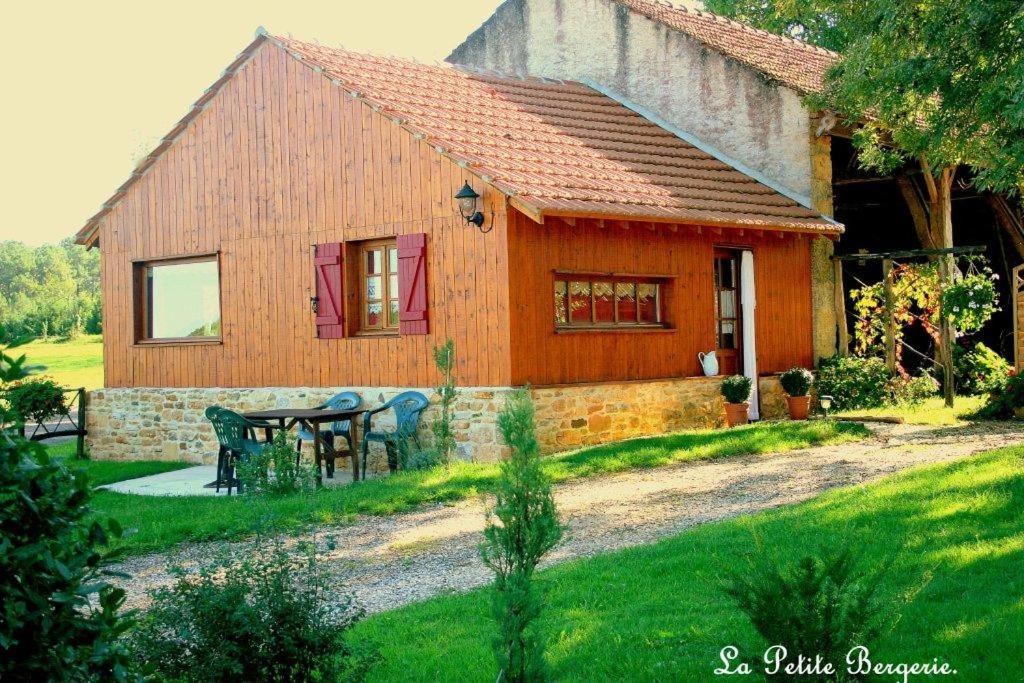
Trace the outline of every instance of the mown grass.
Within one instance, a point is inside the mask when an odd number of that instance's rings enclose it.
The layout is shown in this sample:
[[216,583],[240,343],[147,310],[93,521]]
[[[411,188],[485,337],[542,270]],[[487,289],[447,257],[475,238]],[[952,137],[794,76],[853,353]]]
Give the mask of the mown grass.
[[155,461],[94,461],[77,459],[75,451],[76,445],[74,441],[69,441],[47,447],[50,455],[61,460],[70,468],[85,470],[89,475],[89,481],[95,486],[99,486],[151,475],[182,469],[191,466],[187,463]]
[[47,368],[44,373],[68,388],[76,388],[83,387],[90,390],[103,387],[102,335],[82,335],[73,341],[34,341],[11,350],[11,354],[17,356],[23,354],[27,355],[29,363],[43,365]]
[[[984,454],[947,465],[917,469],[868,485],[839,490],[798,505],[700,527],[657,544],[561,565],[538,574],[547,597],[539,629],[548,646],[547,657],[555,680],[714,680],[721,647],[732,644],[755,656],[763,652],[751,627],[720,589],[727,569],[745,566],[751,557],[767,553],[788,562],[810,553],[852,548],[866,568],[894,562],[884,574],[879,597],[896,621],[872,653],[875,661],[912,662],[950,661],[959,681],[1018,681],[1024,658],[1024,606],[1024,448],[1018,447]],[[494,635],[487,588],[462,595],[443,597],[372,617],[355,627],[352,637],[375,645],[383,658],[370,677],[375,681],[494,681],[497,674],[489,647]]]
[[979,396],[956,396],[953,408],[946,408],[943,397],[936,396],[927,399],[919,405],[845,411],[835,414],[840,418],[845,416],[902,417],[906,423],[936,426],[951,426],[964,424],[970,420],[970,416],[985,403],[985,397]]
[[[499,468],[494,464],[455,463],[446,468],[409,472],[341,487],[323,489],[311,494],[297,494],[270,498],[255,505],[249,497],[156,497],[99,491],[92,502],[96,511],[115,517],[129,533],[123,541],[125,552],[133,554],[166,549],[180,542],[242,538],[259,528],[264,531],[294,532],[313,524],[343,524],[357,514],[384,515],[407,511],[426,504],[453,502],[493,491]],[[813,445],[840,443],[860,439],[870,433],[862,425],[830,421],[765,423],[731,430],[680,433],[666,436],[626,441],[582,450],[544,459],[544,469],[555,482],[639,468],[649,468],[693,460],[785,451]]]

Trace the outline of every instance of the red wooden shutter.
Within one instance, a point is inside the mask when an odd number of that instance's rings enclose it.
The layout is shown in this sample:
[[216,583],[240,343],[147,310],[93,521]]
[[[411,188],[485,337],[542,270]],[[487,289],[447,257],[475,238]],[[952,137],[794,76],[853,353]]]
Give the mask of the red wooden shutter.
[[426,235],[422,233],[398,236],[397,241],[399,268],[398,278],[399,282],[399,332],[404,335],[428,335],[427,291],[426,274]]
[[342,245],[337,243],[315,245],[314,261],[316,276],[316,286],[317,308],[316,320],[317,336],[321,338],[341,338],[345,336],[343,297],[343,266]]

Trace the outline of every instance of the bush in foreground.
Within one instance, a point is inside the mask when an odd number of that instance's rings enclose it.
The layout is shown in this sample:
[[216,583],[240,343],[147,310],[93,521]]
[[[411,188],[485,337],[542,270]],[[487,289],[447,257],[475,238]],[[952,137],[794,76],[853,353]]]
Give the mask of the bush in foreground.
[[[860,680],[846,672],[846,656],[856,645],[871,648],[881,633],[881,607],[875,596],[880,573],[870,576],[859,570],[850,552],[843,552],[830,558],[806,556],[791,565],[781,565],[768,557],[760,557],[741,569],[731,569],[725,590],[736,602],[763,640],[762,648],[749,648],[748,652],[764,652],[768,646],[785,647],[788,661],[795,661],[800,654],[813,662],[817,655],[835,666],[836,674],[832,676],[806,676],[799,679],[813,681],[837,681]],[[777,675],[765,675],[768,680],[792,681],[794,677],[781,672]]]
[[328,580],[316,564],[311,550],[306,559],[291,556],[281,547],[265,553],[256,548],[252,557],[236,565],[226,560],[204,568],[195,576],[181,575],[175,585],[152,592],[153,606],[130,637],[131,649],[147,674],[179,681],[328,681],[361,679],[373,658],[355,651],[346,640],[346,632],[363,614],[346,595],[336,605],[328,602]]
[[[0,646],[0,680],[31,681],[124,680],[130,677],[128,654],[117,641],[132,621],[118,612],[124,600],[124,591],[108,584],[102,565],[112,557],[100,550],[121,533],[115,521],[97,521],[90,508],[91,488],[85,472],[68,470],[49,458],[44,448],[4,431],[0,432]],[[25,365],[25,357],[14,358],[0,351],[0,385],[6,387],[27,377],[35,368]],[[0,422],[8,423],[16,418],[0,407]]]

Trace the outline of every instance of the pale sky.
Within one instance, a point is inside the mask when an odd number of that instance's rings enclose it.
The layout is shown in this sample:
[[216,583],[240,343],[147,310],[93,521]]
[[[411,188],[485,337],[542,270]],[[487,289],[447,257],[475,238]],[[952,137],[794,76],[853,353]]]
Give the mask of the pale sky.
[[177,0],[165,3],[109,1],[19,2],[2,2],[0,21],[5,30],[0,43],[3,94],[0,109],[0,187],[0,240],[17,239],[33,245],[57,241],[76,232],[130,174],[135,160],[150,150],[247,44],[261,25],[271,31],[363,51],[406,56],[429,62],[442,59],[492,13],[501,0],[334,0],[326,3],[301,0],[252,0],[225,2],[218,0]]

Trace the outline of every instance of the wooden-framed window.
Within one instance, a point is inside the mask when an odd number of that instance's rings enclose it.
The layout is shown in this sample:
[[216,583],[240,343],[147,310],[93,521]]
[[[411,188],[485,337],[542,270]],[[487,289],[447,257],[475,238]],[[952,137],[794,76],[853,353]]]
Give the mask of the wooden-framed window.
[[606,276],[587,276],[556,273],[554,285],[554,315],[556,328],[563,329],[583,328],[600,329],[614,329],[632,327],[664,327],[663,301],[664,279],[622,275]]
[[399,262],[397,240],[390,239],[358,243],[357,259],[360,264],[360,330],[370,332],[399,332]]
[[137,342],[191,342],[218,341],[221,337],[221,314],[219,258],[216,253],[201,256],[142,261],[134,263],[135,295],[135,326]]

